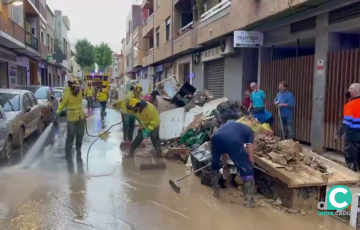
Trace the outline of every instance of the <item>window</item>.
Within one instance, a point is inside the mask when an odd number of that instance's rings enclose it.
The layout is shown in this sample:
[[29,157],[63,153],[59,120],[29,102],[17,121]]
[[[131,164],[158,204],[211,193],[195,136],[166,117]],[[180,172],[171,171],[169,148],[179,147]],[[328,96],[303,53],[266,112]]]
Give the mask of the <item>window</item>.
[[50,36],[48,33],[47,38],[47,42],[48,52],[50,52]]
[[32,105],[32,107],[35,107],[37,104],[35,99],[34,101],[34,98],[28,93],[27,92],[26,96],[27,94],[30,99],[30,101]]
[[168,18],[166,21],[166,28],[165,41],[169,41],[171,37],[171,18]]
[[126,67],[129,67],[129,55],[127,55],[126,58]]
[[20,95],[18,94],[13,94],[3,93],[1,94],[0,95],[0,103],[3,108],[3,109],[5,112],[18,111],[20,110]]
[[159,47],[160,41],[160,28],[158,28],[160,27],[156,28],[156,47]]
[[11,12],[11,14],[9,14],[9,17],[16,23],[23,27],[24,22],[23,21],[23,5],[18,6],[8,5],[8,12]]
[[24,94],[23,98],[23,102],[24,108],[26,108],[30,107],[31,109],[32,106],[30,101],[30,97],[29,99],[28,94]]
[[64,37],[63,40],[63,53],[66,54],[66,41]]
[[134,58],[137,58],[138,54],[138,43],[134,43]]
[[73,71],[73,65],[71,65],[71,71],[73,74],[74,69]]
[[154,38],[152,37],[151,36],[148,40],[148,44],[149,50],[154,48]]
[[54,44],[52,36],[51,38],[51,45],[50,48],[52,54],[54,49]]
[[156,7],[159,8],[161,4],[161,0],[156,0]]
[[44,31],[42,28],[40,34],[41,43],[44,44],[45,44],[45,36]]
[[30,95],[31,95],[30,99],[32,96],[33,100],[30,101],[33,101],[35,102],[35,106],[36,104],[37,106],[38,102],[35,96],[33,96],[35,95],[31,93]]

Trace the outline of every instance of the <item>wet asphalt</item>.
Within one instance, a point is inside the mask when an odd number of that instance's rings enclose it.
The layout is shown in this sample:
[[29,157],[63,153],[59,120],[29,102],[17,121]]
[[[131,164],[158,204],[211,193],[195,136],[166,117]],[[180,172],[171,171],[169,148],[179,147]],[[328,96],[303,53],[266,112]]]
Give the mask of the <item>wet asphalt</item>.
[[[181,182],[181,193],[177,194],[173,192],[168,183],[169,179],[182,177],[187,171],[182,163],[171,161],[165,161],[168,169],[143,171],[138,169],[140,164],[149,160],[146,156],[151,149],[147,148],[137,151],[138,156],[133,160],[122,160],[122,153],[119,147],[122,138],[121,125],[115,127],[111,130],[107,139],[99,139],[93,146],[90,152],[88,164],[86,161],[87,149],[95,138],[85,135],[82,150],[83,164],[68,164],[64,158],[64,148],[66,132],[66,122],[62,117],[58,126],[45,133],[46,137],[43,145],[39,147],[32,159],[30,167],[25,168],[19,167],[22,160],[27,157],[26,153],[36,141],[38,137],[34,136],[27,139],[23,151],[15,150],[10,164],[2,164],[0,171],[0,229],[45,230],[117,229],[122,230],[162,230],[205,229],[212,230],[229,229],[265,229],[269,230],[288,229],[338,229],[345,230],[349,229],[345,224],[330,217],[320,217],[315,213],[310,213],[303,216],[299,215],[288,214],[266,205],[251,209],[242,207],[242,198],[233,190],[228,189],[222,190],[220,199],[213,199],[211,189],[200,185],[200,178],[193,176]],[[95,135],[110,126],[121,121],[121,115],[116,111],[109,109],[105,119],[101,120],[98,109],[94,109],[87,120],[89,132]]]

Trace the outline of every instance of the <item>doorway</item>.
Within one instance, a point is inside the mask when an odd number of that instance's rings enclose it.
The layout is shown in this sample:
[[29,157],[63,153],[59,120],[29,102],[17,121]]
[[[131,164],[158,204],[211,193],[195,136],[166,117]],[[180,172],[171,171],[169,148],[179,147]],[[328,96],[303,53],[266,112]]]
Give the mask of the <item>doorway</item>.
[[8,88],[8,63],[6,62],[0,62],[0,87],[3,88]]
[[30,85],[35,85],[39,84],[38,79],[38,66],[37,62],[31,61],[29,63],[30,79]]

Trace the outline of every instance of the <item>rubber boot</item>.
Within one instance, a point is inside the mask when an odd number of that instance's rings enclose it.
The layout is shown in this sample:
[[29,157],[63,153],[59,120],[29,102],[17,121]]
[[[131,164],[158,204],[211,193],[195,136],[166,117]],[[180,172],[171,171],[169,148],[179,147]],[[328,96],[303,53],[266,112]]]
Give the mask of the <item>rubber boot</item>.
[[129,154],[124,157],[126,158],[133,158],[134,156],[135,150],[139,147],[142,142],[144,138],[143,137],[142,130],[140,130],[139,129],[138,134],[132,142],[131,145],[130,149]]
[[244,198],[244,206],[247,207],[254,207],[255,203],[254,198],[253,200],[254,190],[254,182],[249,180],[250,181],[246,181],[244,180],[243,188]]
[[76,158],[77,164],[83,164],[82,155],[81,157],[81,152],[77,152]]
[[219,183],[220,175],[219,171],[212,171],[211,174],[212,185],[213,191],[213,196],[215,197],[219,197],[220,194],[219,193],[220,186]]

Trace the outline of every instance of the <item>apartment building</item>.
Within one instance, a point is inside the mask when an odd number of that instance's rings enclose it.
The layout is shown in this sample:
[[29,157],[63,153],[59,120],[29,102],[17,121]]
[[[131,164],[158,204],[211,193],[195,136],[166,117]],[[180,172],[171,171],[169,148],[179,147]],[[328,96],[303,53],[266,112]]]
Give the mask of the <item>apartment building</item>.
[[[127,17],[126,22],[126,26],[125,47],[125,69],[126,73],[129,78],[134,79],[136,78],[136,74],[138,70],[138,62],[134,63],[134,54],[136,57],[138,52],[138,48],[134,46],[134,38],[136,39],[138,35],[138,26],[141,25],[141,6],[137,5],[132,5]],[[135,45],[138,45],[136,41]],[[135,57],[135,61],[137,60]]]
[[0,87],[6,88],[10,87],[11,88],[21,84],[35,84],[39,82],[38,68],[42,61],[45,61],[48,53],[44,36],[47,22],[46,19],[45,0],[34,0],[14,1],[2,0],[0,3],[0,10],[1,14],[0,23],[0,42],[2,46],[0,50],[0,71],[1,75],[0,80]]
[[43,85],[58,86],[62,86],[63,84],[61,77],[62,68],[63,67],[56,63],[56,61],[54,57],[55,51],[55,16],[53,12],[48,5],[46,5],[47,15],[46,20],[47,18],[46,38],[47,44],[46,42],[48,52],[47,59],[47,63],[45,64],[47,72],[47,78],[46,75],[42,75],[41,84]]
[[[261,0],[254,1],[244,0],[206,0],[202,1],[180,0],[143,0],[141,7],[149,12],[149,16],[143,19],[142,37],[148,40],[148,47],[142,63],[147,69],[148,76],[152,76],[155,82],[174,73],[180,82],[188,81],[200,90],[207,89],[217,97],[226,97],[233,100],[241,100],[244,92],[252,81],[258,82],[268,96],[268,108],[272,113],[277,114],[272,102],[278,90],[279,81],[287,81],[289,89],[296,98],[294,121],[296,139],[310,143],[315,151],[321,152],[325,149],[341,150],[342,146],[332,141],[341,121],[339,114],[345,102],[343,95],[350,83],[360,81],[359,69],[360,45],[360,4],[358,0],[333,0],[329,1],[299,0],[283,1]],[[275,131],[279,126],[278,121],[275,121]]]
[[55,55],[54,53],[54,58],[57,64],[58,65],[62,67],[61,77],[61,81],[65,83],[65,77],[67,74],[67,72],[71,72],[68,60],[71,58],[71,54],[70,43],[68,37],[68,31],[70,31],[70,21],[68,17],[64,15],[63,14],[61,10],[55,10],[54,12],[55,18],[54,16],[55,22],[54,45]]

